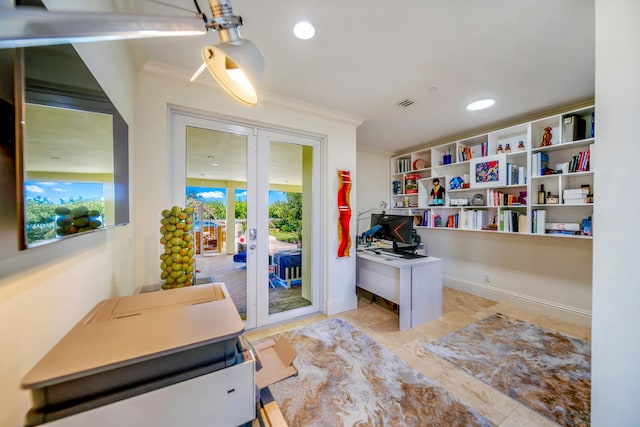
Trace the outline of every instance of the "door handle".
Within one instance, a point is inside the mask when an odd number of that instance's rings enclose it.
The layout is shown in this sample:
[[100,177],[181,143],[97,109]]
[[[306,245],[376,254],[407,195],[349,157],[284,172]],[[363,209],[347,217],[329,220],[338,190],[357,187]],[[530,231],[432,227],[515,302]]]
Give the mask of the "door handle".
[[249,235],[248,239],[251,241],[255,241],[257,238],[257,232],[256,228],[252,228],[247,231],[249,231]]

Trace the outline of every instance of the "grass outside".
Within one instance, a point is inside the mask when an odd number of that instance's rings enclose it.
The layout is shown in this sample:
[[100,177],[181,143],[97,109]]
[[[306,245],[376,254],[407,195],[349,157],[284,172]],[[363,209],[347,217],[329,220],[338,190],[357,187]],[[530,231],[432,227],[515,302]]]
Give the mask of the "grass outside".
[[298,241],[298,238],[296,233],[292,232],[283,232],[276,229],[270,229],[268,234],[274,236],[277,240],[290,243],[294,243]]

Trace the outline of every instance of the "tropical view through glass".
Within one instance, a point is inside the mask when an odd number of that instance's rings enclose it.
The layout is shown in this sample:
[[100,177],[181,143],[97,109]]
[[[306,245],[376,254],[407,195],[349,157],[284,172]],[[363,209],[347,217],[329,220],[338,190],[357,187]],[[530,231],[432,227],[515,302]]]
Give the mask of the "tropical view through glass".
[[[274,236],[277,240],[294,243],[301,242],[302,217],[302,202],[301,193],[278,191],[271,190],[269,194],[269,234]],[[226,189],[222,188],[188,187],[186,188],[187,198],[187,205],[192,206],[197,203],[206,204],[213,212],[217,220],[226,220]],[[243,224],[243,232],[246,228],[246,189],[235,189],[235,220]]]

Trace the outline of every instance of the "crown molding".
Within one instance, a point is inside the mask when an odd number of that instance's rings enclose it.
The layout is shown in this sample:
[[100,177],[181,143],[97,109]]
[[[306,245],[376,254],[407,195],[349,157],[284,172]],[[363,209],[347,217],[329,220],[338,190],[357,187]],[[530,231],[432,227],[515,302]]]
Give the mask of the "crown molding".
[[[363,123],[365,119],[361,117],[303,102],[263,91],[260,97],[260,104],[268,104],[310,114],[357,127]],[[193,73],[183,69],[155,61],[148,61],[141,67],[141,72],[182,81],[189,81]],[[208,73],[203,73],[193,84],[205,86],[221,93],[226,93],[213,79]]]

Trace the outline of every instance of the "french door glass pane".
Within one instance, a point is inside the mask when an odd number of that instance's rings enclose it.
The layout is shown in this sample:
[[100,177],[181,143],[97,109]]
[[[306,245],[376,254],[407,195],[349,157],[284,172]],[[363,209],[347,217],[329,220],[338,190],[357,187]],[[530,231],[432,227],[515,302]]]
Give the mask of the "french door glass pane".
[[196,218],[195,226],[196,258],[196,283],[224,282],[242,318],[246,320],[247,306],[247,281],[245,236],[247,205],[246,179],[247,151],[247,136],[195,127],[187,126],[186,135],[186,195],[187,205],[194,207]]
[[310,262],[304,257],[305,250],[310,253],[311,234],[310,234],[312,151],[311,147],[276,141],[270,141],[269,158],[269,270],[268,275],[269,297],[269,315],[311,305],[312,299]]

